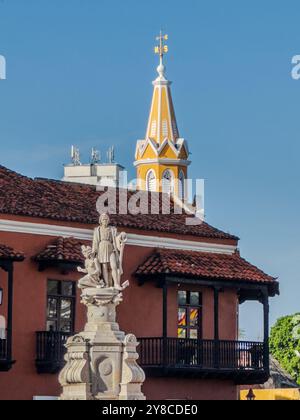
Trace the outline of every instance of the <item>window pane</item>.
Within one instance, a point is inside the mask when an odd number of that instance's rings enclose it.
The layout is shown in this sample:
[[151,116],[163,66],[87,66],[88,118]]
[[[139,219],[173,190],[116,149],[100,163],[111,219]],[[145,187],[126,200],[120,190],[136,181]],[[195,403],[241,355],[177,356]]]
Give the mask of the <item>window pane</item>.
[[152,170],[148,173],[147,178],[147,191],[155,192],[156,190],[156,178],[155,174]]
[[66,319],[70,319],[71,317],[72,300],[70,299],[62,299],[61,302],[61,318]]
[[50,332],[51,331],[57,331],[57,322],[55,321],[47,321],[47,325],[46,330]]
[[62,320],[61,322],[60,329],[61,332],[72,332],[72,328],[71,327],[72,325],[70,321],[66,321]]
[[191,292],[190,297],[190,304],[192,305],[199,306],[200,304],[200,293],[198,292]]
[[190,332],[190,338],[193,339],[198,339],[198,330],[196,329],[191,329]]
[[62,295],[65,296],[72,296],[73,294],[74,287],[73,286],[73,282],[69,282],[63,281],[61,287],[62,285]]
[[180,306],[188,304],[187,303],[187,292],[185,291],[179,291],[178,294],[178,303]]
[[55,298],[48,298],[47,313],[47,317],[50,318],[57,318],[57,299]]
[[194,308],[191,308],[190,311],[190,326],[193,327],[197,327],[199,324],[199,310]]
[[57,281],[49,280],[48,283],[47,287],[47,291],[48,295],[58,295],[59,293],[59,282]]
[[186,338],[186,329],[180,328],[178,330],[178,338]]
[[162,184],[162,189],[163,193],[169,194],[173,192],[174,183],[173,180],[173,176],[170,170],[166,170],[163,175]]
[[186,326],[186,310],[183,308],[179,308],[178,313],[178,325],[181,326]]

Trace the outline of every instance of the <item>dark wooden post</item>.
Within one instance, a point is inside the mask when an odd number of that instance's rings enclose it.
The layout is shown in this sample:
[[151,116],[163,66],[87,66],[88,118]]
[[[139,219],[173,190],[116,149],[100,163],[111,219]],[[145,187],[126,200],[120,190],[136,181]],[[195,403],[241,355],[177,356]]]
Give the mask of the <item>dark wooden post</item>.
[[219,339],[219,292],[220,292],[219,288],[216,288],[215,286],[214,291],[214,337],[215,341],[218,341]]
[[7,359],[8,361],[12,361],[12,344],[13,340],[12,336],[13,332],[13,263],[9,263],[7,271],[8,271],[8,297],[7,318]]
[[166,280],[165,280],[163,284],[163,366],[166,367],[167,365],[167,354],[168,348],[167,350],[168,344],[168,284]]
[[262,301],[264,310],[264,368],[268,375],[270,374],[270,366],[269,345],[269,300],[268,291],[264,289],[263,293],[263,297]]
[[216,287],[214,287],[214,367],[217,368],[219,367],[219,362],[220,362],[219,358],[220,352],[219,331],[219,297],[220,289]]

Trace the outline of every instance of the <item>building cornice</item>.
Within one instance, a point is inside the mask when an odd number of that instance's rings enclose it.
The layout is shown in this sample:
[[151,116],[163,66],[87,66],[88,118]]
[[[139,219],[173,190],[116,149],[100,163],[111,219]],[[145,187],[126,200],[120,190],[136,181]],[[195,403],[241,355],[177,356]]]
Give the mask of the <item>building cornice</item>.
[[[236,251],[237,247],[233,245],[219,244],[200,242],[164,237],[143,235],[128,233],[128,240],[127,244],[130,246],[137,246],[151,248],[163,248],[179,250],[186,250],[202,252],[206,252],[226,254],[232,254]],[[36,235],[58,237],[73,237],[82,240],[91,241],[93,236],[93,229],[87,229],[70,227],[64,226],[43,224],[17,221],[12,220],[0,219],[0,232],[6,232],[22,234]]]
[[184,166],[188,167],[191,163],[191,161],[179,159],[173,159],[159,158],[157,159],[145,159],[137,160],[134,162],[134,166],[136,167],[140,165],[150,165],[154,164],[167,165]]

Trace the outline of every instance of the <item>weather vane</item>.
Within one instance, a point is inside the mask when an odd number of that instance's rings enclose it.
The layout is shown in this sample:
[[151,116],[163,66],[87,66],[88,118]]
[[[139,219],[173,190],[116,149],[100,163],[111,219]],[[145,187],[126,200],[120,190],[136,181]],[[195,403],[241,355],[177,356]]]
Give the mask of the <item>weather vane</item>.
[[163,57],[168,51],[168,47],[165,43],[168,39],[168,35],[166,34],[164,35],[161,30],[160,33],[161,34],[157,37],[156,38],[157,41],[159,41],[159,46],[156,46],[154,50],[155,52],[155,54],[159,54],[161,63],[162,63]]

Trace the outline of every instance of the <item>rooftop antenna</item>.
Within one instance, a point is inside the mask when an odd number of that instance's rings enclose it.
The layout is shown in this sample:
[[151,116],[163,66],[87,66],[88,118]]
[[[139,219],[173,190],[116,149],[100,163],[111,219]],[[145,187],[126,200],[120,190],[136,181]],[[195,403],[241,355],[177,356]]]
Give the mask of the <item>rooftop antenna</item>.
[[93,165],[100,163],[101,159],[101,155],[100,151],[99,151],[94,148],[92,148],[91,155],[91,164],[95,164]]
[[76,147],[72,145],[71,150],[71,156],[72,162],[74,166],[79,166],[81,165],[80,156],[80,152],[79,148]]
[[110,164],[114,163],[115,159],[115,150],[114,146],[113,146],[109,148],[107,154],[108,163]]

